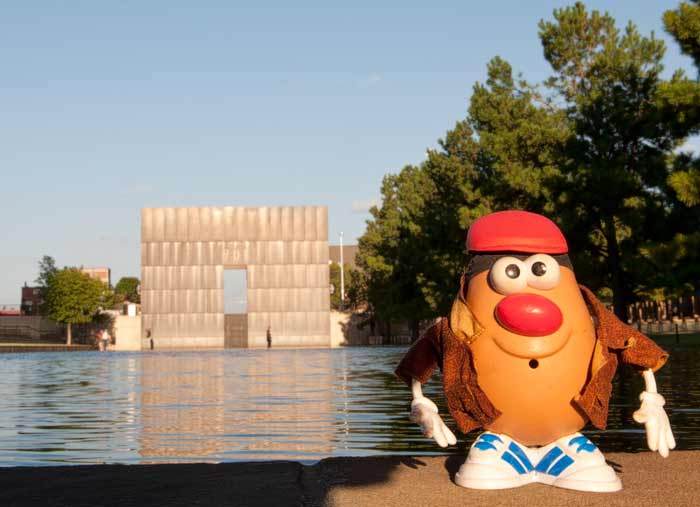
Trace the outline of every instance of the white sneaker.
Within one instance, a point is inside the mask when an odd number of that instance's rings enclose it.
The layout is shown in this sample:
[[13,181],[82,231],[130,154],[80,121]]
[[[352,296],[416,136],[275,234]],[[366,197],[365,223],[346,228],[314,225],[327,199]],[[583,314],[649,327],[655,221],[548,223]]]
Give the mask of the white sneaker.
[[607,464],[603,455],[593,443],[580,433],[574,433],[538,450],[540,455],[535,467],[536,481],[557,487],[582,491],[601,492],[614,492],[622,489],[622,484],[612,468]]
[[461,467],[455,477],[455,483],[461,486],[474,489],[500,489],[513,488],[534,482],[535,478],[534,469],[530,456],[531,452],[527,447],[521,446],[505,435],[488,432],[481,434],[471,446],[467,459]]
[[604,456],[592,442],[579,433],[572,434],[541,448],[529,448],[519,444],[506,435],[486,432],[480,435],[472,445],[466,461],[460,468],[455,477],[455,484],[474,489],[503,489],[517,487],[536,482],[573,490],[597,492],[612,492],[622,490],[622,484],[612,468],[606,464]]

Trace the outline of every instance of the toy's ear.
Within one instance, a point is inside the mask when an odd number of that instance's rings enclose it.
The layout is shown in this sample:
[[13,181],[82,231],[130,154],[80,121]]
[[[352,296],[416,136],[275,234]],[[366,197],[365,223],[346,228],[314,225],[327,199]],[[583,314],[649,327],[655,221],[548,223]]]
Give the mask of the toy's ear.
[[452,333],[459,339],[468,344],[474,341],[481,333],[484,329],[473,314],[466,302],[465,294],[466,290],[465,281],[465,276],[462,276],[459,292],[453,303],[450,314],[449,323]]
[[457,298],[462,300],[466,302],[467,289],[468,283],[467,273],[466,273],[461,276],[460,281],[460,287],[458,295],[457,293]]

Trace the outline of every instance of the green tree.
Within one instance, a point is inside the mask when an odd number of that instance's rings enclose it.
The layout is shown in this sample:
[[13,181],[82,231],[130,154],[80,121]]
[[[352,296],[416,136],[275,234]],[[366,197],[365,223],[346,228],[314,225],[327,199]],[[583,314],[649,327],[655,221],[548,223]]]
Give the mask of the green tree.
[[58,272],[58,268],[56,266],[54,258],[48,255],[44,255],[38,263],[38,275],[34,282],[40,287],[43,288],[47,287],[49,282],[50,278]]
[[[333,287],[333,291],[330,298],[330,302],[332,310],[341,310],[341,285],[340,266],[336,263],[329,264],[329,275],[330,283]],[[346,295],[345,302],[346,307],[351,303],[348,297],[352,281],[351,268],[349,264],[345,262],[344,267],[344,287]]]
[[553,184],[560,176],[561,153],[571,134],[570,124],[564,111],[553,103],[552,98],[543,95],[537,88],[521,78],[515,80],[510,64],[497,56],[487,64],[487,79],[484,84],[476,83],[470,101],[468,120],[479,141],[478,145],[479,155],[476,161],[479,177],[474,183],[489,204],[489,209],[476,208],[476,218],[485,212],[507,209],[519,209],[551,214],[554,210]]
[[555,72],[546,83],[559,97],[572,130],[561,164],[563,176],[559,182],[557,208],[559,217],[568,235],[573,252],[584,252],[583,261],[589,265],[588,274],[602,273],[593,284],[611,288],[616,315],[626,319],[626,306],[636,286],[635,266],[646,261],[640,248],[651,239],[664,237],[668,232],[668,155],[684,138],[683,128],[669,116],[658,99],[664,83],[660,77],[665,49],[663,41],[640,35],[633,24],[629,23],[623,32],[617,30],[613,17],[596,11],[588,12],[581,2],[573,6],[555,10],[553,21],[540,21],[539,30],[545,56]]
[[568,135],[567,119],[564,114],[524,80],[513,80],[511,65],[496,57],[488,65],[488,78],[485,84],[475,84],[468,117],[458,122],[439,142],[439,149],[428,150],[428,158],[420,167],[408,166],[398,175],[386,176],[382,187],[383,205],[373,211],[365,234],[359,243],[362,269],[368,304],[384,320],[408,319],[415,331],[419,321],[448,312],[457,290],[459,278],[467,262],[465,243],[467,229],[474,220],[492,211],[515,208],[541,212],[552,208],[548,183],[560,174],[555,163]]
[[[665,282],[661,275],[669,270],[691,276],[693,271],[678,269],[682,259],[670,253],[693,252],[693,248],[665,248],[682,240],[694,245],[691,231],[700,229],[695,196],[697,177],[695,161],[670,155],[700,123],[698,85],[678,72],[665,82],[660,76],[665,48],[661,41],[640,35],[632,23],[620,32],[611,16],[594,11],[589,13],[580,2],[554,11],[553,21],[541,21],[539,34],[554,75],[538,87],[513,74],[511,66],[498,56],[488,63],[486,83],[475,84],[466,118],[458,122],[420,166],[407,166],[399,174],[386,176],[382,185],[382,204],[372,210],[365,235],[359,240],[362,295],[381,320],[428,318],[446,312],[454,296],[456,280],[466,262],[464,243],[467,229],[476,218],[501,209],[523,209],[545,214],[556,220],[567,236],[579,279],[596,289],[611,294],[617,315],[625,319],[626,305],[635,295],[657,293]],[[676,275],[671,283],[675,288],[683,285]]]
[[700,67],[700,0],[691,0],[691,2],[681,2],[676,10],[669,10],[664,13],[663,19],[666,30],[672,35],[679,44],[683,53],[691,57],[694,61],[697,67]]
[[[38,264],[38,275],[35,281],[40,290],[42,300],[45,300],[48,286],[51,279],[58,271],[53,257],[44,254]],[[43,302],[39,307],[39,311],[42,315],[46,315],[46,306]]]
[[[515,81],[510,65],[498,57],[488,63],[488,78],[485,84],[475,84],[467,118],[458,122],[439,142],[439,149],[428,151],[428,159],[418,168],[405,168],[399,180],[417,180],[417,184],[396,184],[384,187],[382,208],[395,207],[380,210],[368,229],[371,239],[376,225],[378,232],[374,236],[382,247],[374,247],[385,256],[393,253],[392,244],[381,243],[399,233],[398,244],[407,245],[396,250],[410,252],[410,258],[394,269],[394,276],[406,277],[408,286],[415,283],[418,287],[414,300],[395,313],[415,315],[417,304],[426,306],[421,319],[447,313],[458,289],[458,280],[466,264],[465,238],[468,228],[474,220],[492,211],[517,208],[540,212],[552,210],[549,182],[560,175],[556,161],[569,133],[566,116],[523,79]],[[380,305],[376,292],[370,291],[376,305]],[[392,196],[387,200],[387,189],[391,190]],[[394,223],[405,225],[396,229]],[[390,285],[398,286],[394,279]]]
[[420,243],[422,237],[420,227],[421,217],[434,190],[432,183],[424,171],[414,166],[407,166],[397,175],[388,175],[384,178],[381,191],[382,203],[380,207],[373,207],[370,211],[372,219],[368,221],[366,232],[358,241],[359,250],[357,260],[366,282],[366,296],[372,310],[377,317],[387,323],[398,320],[409,320],[414,336],[418,333],[420,320],[430,317],[434,311],[430,300],[426,300],[424,276],[425,258],[431,254],[428,248]]
[[98,313],[105,300],[111,296],[111,291],[100,281],[92,278],[75,268],[64,268],[50,277],[45,297],[45,303],[48,317],[54,321],[66,324],[67,336],[67,344],[72,345],[72,325],[91,322]]
[[369,315],[371,318],[372,314],[370,305],[367,299],[367,278],[364,273],[356,269],[350,269],[350,282],[346,289],[349,304],[352,309],[357,310],[369,311]]
[[[690,153],[678,153],[670,157],[672,169],[667,181],[672,201],[673,237],[667,241],[648,244],[646,253],[652,268],[648,277],[659,282],[644,289],[658,300],[685,292],[700,290],[700,212],[700,159]],[[692,58],[698,71],[694,79],[689,79],[681,72],[676,72],[672,79],[662,85],[659,102],[673,122],[680,125],[679,135],[700,133],[700,84],[697,79],[700,75],[700,1],[681,2],[677,9],[665,11],[663,19],[666,30],[672,35],[684,53]]]
[[140,303],[139,287],[140,283],[139,279],[136,277],[122,277],[115,287],[114,292],[117,297],[117,300],[127,300],[133,303]]
[[[700,75],[700,0],[693,0],[689,2],[682,2],[677,9],[666,11],[663,17],[665,28],[674,38],[680,46],[682,52],[692,58]],[[700,86],[696,80],[685,79],[679,72],[666,87],[662,96],[663,104],[669,109],[669,114],[680,119],[690,129],[692,133],[697,134],[700,126]],[[694,157],[687,154],[682,154],[673,161],[678,170],[669,178],[669,184],[674,190],[682,202],[688,206],[697,206],[700,202],[700,165]]]
[[645,297],[661,301],[700,290],[700,203],[697,199],[698,193],[700,160],[686,152],[671,156],[671,170],[668,178],[667,201],[667,213],[666,234],[656,236],[645,243],[642,247],[642,253],[647,263],[636,267],[643,269],[638,281],[638,292]]

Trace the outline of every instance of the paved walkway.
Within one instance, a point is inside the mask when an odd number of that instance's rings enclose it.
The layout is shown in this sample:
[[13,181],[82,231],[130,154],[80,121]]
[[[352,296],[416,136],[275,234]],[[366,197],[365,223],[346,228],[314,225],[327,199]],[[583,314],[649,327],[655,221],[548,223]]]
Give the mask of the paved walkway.
[[29,343],[25,342],[16,342],[8,341],[6,342],[0,342],[0,353],[40,352],[64,352],[96,350],[96,347],[89,345],[77,344],[69,346],[68,345],[52,342]]
[[535,484],[516,489],[497,491],[476,491],[457,487],[450,479],[463,459],[442,457],[330,458],[312,466],[304,466],[294,462],[236,463],[215,465],[195,464],[119,466],[113,465],[0,469],[0,505],[4,507],[17,506],[125,506],[146,505],[277,506],[389,507],[514,506],[599,506],[612,507],[699,506],[700,502],[700,451],[676,451],[666,460],[652,453],[611,454],[607,456],[622,478],[625,489],[619,493],[603,494],[574,492]]

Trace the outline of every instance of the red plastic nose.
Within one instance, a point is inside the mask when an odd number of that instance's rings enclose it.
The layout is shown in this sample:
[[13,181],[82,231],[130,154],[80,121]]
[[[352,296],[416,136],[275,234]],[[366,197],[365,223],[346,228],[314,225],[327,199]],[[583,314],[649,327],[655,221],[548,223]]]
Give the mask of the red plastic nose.
[[562,323],[563,317],[561,311],[557,305],[545,297],[535,294],[512,294],[501,300],[496,306],[495,313],[498,322],[509,331],[525,336],[543,336],[548,335],[558,330]]

